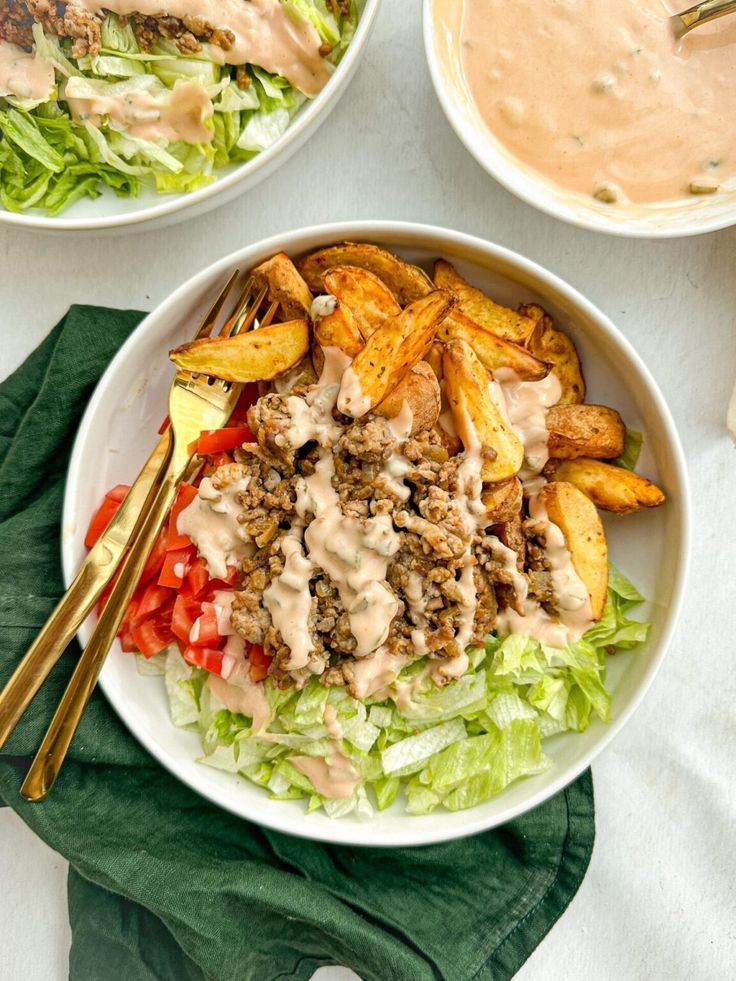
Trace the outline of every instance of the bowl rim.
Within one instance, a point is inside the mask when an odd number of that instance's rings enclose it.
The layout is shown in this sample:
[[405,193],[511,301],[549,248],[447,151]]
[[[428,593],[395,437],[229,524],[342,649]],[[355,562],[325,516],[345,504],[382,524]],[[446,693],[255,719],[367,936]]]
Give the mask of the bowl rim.
[[98,231],[131,227],[166,218],[198,205],[217,206],[214,199],[246,180],[267,175],[269,167],[273,166],[280,155],[284,155],[282,162],[286,162],[289,148],[301,138],[308,138],[317,122],[323,121],[342,95],[363,52],[382,0],[365,0],[355,33],[342,58],[323,89],[298,112],[283,135],[272,145],[251,160],[242,162],[210,184],[189,193],[178,193],[172,196],[160,195],[161,201],[141,210],[117,215],[86,218],[68,218],[10,212],[0,207],[0,225],[46,231]]
[[[667,239],[692,237],[717,231],[736,225],[736,201],[731,215],[695,220],[691,226],[670,226],[665,223],[651,229],[628,225],[626,221],[614,223],[591,211],[576,210],[574,213],[552,195],[543,194],[541,179],[533,185],[540,190],[536,193],[519,184],[501,172],[479,152],[471,135],[471,126],[463,121],[454,111],[448,91],[450,87],[443,74],[434,42],[435,34],[434,19],[432,10],[435,0],[423,0],[422,30],[426,60],[435,93],[448,122],[462,144],[478,165],[498,183],[520,200],[545,214],[578,228],[621,238],[652,239]],[[520,173],[523,167],[520,163],[516,168]]]
[[[107,699],[131,733],[161,765],[196,793],[237,816],[287,834],[335,844],[372,847],[421,846],[461,838],[499,826],[542,804],[574,781],[611,742],[625,726],[646,695],[669,648],[681,612],[690,561],[691,496],[684,453],[671,413],[653,376],[630,342],[595,305],[554,273],[511,250],[475,236],[445,228],[413,222],[364,220],[315,225],[276,234],[223,256],[177,288],[142,320],[109,363],[91,396],[74,441],[68,469],[63,506],[62,528],[76,527],[78,512],[75,502],[86,477],[80,468],[84,446],[95,428],[96,411],[106,397],[108,388],[142,333],[151,328],[166,310],[228,269],[247,264],[272,251],[288,250],[295,243],[312,237],[325,244],[367,236],[369,240],[390,242],[403,239],[398,247],[422,247],[436,249],[459,247],[478,251],[533,277],[539,289],[556,293],[583,315],[591,319],[636,368],[638,382],[647,390],[665,432],[680,495],[679,522],[680,545],[672,593],[660,641],[652,653],[650,662],[628,704],[605,728],[598,739],[575,763],[565,766],[550,784],[496,815],[481,817],[479,808],[467,809],[467,822],[460,829],[445,827],[438,820],[436,828],[413,830],[410,822],[404,830],[382,832],[380,840],[366,841],[371,824],[335,821],[328,826],[309,827],[298,808],[285,817],[275,808],[249,809],[236,799],[229,800],[204,787],[146,733],[131,729],[126,719],[125,699],[107,684],[104,669],[99,681]],[[69,585],[76,573],[72,544],[75,536],[62,536],[62,561],[65,584]],[[80,643],[85,643],[89,635],[89,623],[79,628]]]

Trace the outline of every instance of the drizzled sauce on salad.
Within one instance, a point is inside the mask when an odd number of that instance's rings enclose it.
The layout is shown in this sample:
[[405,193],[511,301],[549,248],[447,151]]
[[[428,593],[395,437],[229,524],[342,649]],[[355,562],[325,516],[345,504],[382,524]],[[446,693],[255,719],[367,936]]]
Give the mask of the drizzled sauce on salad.
[[611,202],[648,203],[713,191],[736,174],[736,22],[724,18],[676,41],[668,16],[688,5],[677,0],[495,0],[434,0],[441,49],[447,48],[447,67],[452,78],[458,76],[487,128],[519,161],[566,189]]
[[238,65],[250,63],[259,65],[267,71],[285,77],[296,87],[308,95],[314,95],[324,87],[330,75],[329,67],[320,53],[322,42],[316,30],[308,21],[291,16],[286,6],[277,0],[167,0],[164,4],[159,0],[74,0],[94,15],[106,9],[119,15],[140,14],[160,17],[163,5],[168,16],[180,18],[197,18],[217,28],[230,30],[235,38],[229,50],[210,47],[210,51],[221,51],[223,63]]
[[52,66],[42,58],[27,52],[18,46],[0,39],[0,96],[9,95],[22,99],[45,101],[49,98],[54,86],[54,71]]

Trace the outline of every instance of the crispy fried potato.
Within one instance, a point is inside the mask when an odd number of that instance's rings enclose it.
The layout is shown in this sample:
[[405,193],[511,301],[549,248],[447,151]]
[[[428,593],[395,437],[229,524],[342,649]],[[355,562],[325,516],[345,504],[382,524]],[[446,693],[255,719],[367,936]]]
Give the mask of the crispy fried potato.
[[321,291],[324,273],[335,266],[354,266],[363,268],[375,274],[391,291],[402,306],[409,304],[433,291],[434,287],[429,277],[418,267],[410,264],[389,252],[372,244],[345,242],[310,254],[299,262],[299,270],[309,286],[316,292]]
[[514,478],[496,483],[484,485],[482,493],[482,501],[485,506],[490,525],[511,521],[520,514],[523,500],[523,492],[522,485],[518,478]]
[[439,381],[442,381],[442,360],[444,349],[444,345],[439,342],[433,343],[425,356],[425,360],[429,365]]
[[365,340],[387,319],[400,314],[401,307],[391,291],[381,279],[369,270],[356,266],[337,266],[327,270],[322,276],[323,287],[352,312],[357,326]]
[[292,320],[306,317],[309,315],[312,298],[311,292],[290,258],[282,251],[250,271],[258,286],[268,286],[268,299],[279,304],[283,320]]
[[665,495],[657,486],[645,478],[627,469],[589,458],[579,458],[574,460],[550,461],[553,465],[551,479],[555,481],[565,481],[571,483],[588,496],[597,508],[618,514],[628,514],[647,508],[657,507],[665,503]]
[[441,402],[440,388],[436,376],[426,361],[418,361],[398,385],[374,410],[376,414],[391,419],[400,416],[406,405],[411,413],[411,435],[430,429],[436,424],[440,414]]
[[439,259],[434,265],[434,281],[437,286],[454,291],[459,298],[459,310],[485,329],[508,341],[520,344],[524,344],[534,329],[535,325],[534,321],[522,314],[496,303],[480,290],[470,285],[447,260]]
[[524,348],[497,335],[479,325],[461,311],[456,310],[448,316],[438,329],[438,336],[441,341],[460,339],[469,343],[483,365],[491,371],[501,368],[511,368],[520,380],[537,381],[549,374],[550,366],[538,359]]
[[436,290],[413,303],[396,316],[387,321],[374,332],[343,375],[337,406],[340,412],[354,418],[359,418],[383,401],[398,385],[415,363],[423,357],[432,341],[438,325],[457,301],[448,291]]
[[546,484],[539,493],[539,501],[545,507],[549,519],[562,530],[574,569],[586,587],[589,594],[593,619],[599,620],[604,610],[607,594],[608,572],[608,554],[606,537],[603,526],[593,503],[586,495],[571,483],[562,481]]
[[314,326],[314,341],[312,351],[312,360],[316,371],[320,374],[324,363],[323,347],[336,347],[352,359],[364,346],[363,340],[349,308],[337,301],[332,311],[322,316],[316,316],[313,322]]
[[272,379],[291,368],[307,353],[309,346],[309,322],[301,319],[272,325],[253,331],[229,337],[202,338],[173,349],[169,355],[178,368],[189,371],[202,373],[233,382],[251,382]]
[[611,459],[621,455],[623,451],[625,438],[625,426],[618,412],[610,407],[589,404],[577,405],[558,405],[550,408],[547,413],[545,423],[549,433],[548,448],[550,457],[565,459],[574,459],[580,457],[590,457],[596,459]]
[[585,400],[586,387],[579,357],[574,344],[570,337],[562,331],[555,328],[551,317],[539,306],[535,304],[520,306],[520,311],[533,320],[536,326],[525,346],[538,358],[551,364],[552,370],[560,382],[562,391],[558,404],[579,404]]
[[481,473],[484,481],[496,482],[508,479],[516,475],[522,464],[524,455],[523,446],[513,430],[506,422],[492,397],[490,387],[491,376],[467,342],[462,340],[453,340],[447,343],[443,359],[444,390],[452,415],[455,428],[466,450],[471,450],[480,444],[484,458]]

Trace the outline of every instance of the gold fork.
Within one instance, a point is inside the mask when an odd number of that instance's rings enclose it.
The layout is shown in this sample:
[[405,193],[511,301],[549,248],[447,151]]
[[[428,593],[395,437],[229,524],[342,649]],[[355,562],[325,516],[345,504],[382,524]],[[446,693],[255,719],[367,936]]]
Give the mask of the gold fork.
[[[75,579],[57,605],[0,694],[0,749],[4,745],[31,701],[107,585],[140,522],[142,515],[153,500],[154,485],[171,454],[171,431],[166,429],[112,520],[86,557]],[[207,337],[211,334],[238,275],[237,270],[228,280],[203,318],[195,338]]]
[[[194,458],[192,447],[203,430],[220,428],[229,420],[243,387],[202,375],[179,371],[174,378],[169,395],[169,412],[172,449],[165,470],[157,482],[155,496],[144,516],[129,550],[123,561],[105,607],[82,654],[21,788],[21,794],[30,801],[41,801],[53,786],[80,720],[154,543],[173,502],[179,485],[185,477],[193,478],[202,462]],[[221,334],[233,334],[251,327],[265,296],[265,287],[254,296],[254,282],[251,277],[243,290],[237,310],[222,330]]]

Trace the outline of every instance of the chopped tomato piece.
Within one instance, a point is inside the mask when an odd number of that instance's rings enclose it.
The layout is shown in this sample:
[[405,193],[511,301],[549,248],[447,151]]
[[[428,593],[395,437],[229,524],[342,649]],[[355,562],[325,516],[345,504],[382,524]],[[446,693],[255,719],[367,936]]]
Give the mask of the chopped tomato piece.
[[258,682],[263,680],[267,677],[272,658],[264,652],[263,646],[259,644],[250,644],[248,650],[248,656],[250,664],[249,671],[252,682]]
[[201,455],[211,455],[234,449],[247,442],[256,442],[256,438],[247,426],[231,426],[223,429],[203,431],[197,443],[197,452]]
[[212,647],[220,642],[222,638],[219,632],[217,613],[213,603],[204,601],[201,606],[201,614],[194,623],[190,633],[189,640],[192,646]]
[[166,530],[162,529],[158,536],[141,575],[141,582],[146,582],[159,574],[161,570],[166,554]]
[[169,599],[173,599],[173,589],[160,585],[154,581],[151,581],[144,591],[135,614],[136,618],[142,618],[148,616],[162,607]]
[[170,417],[167,415],[160,426],[158,430],[158,434],[161,435],[167,430],[170,424]]
[[193,557],[193,551],[190,547],[166,552],[162,568],[158,580],[159,586],[166,586],[177,589],[182,586]]
[[189,506],[197,495],[197,488],[190,484],[182,483],[178,489],[176,498],[169,515],[167,530],[167,540],[166,547],[167,551],[175,549],[185,548],[193,544],[188,535],[178,533],[177,524],[179,516],[184,509]]
[[172,613],[171,629],[176,638],[188,647],[190,634],[195,621],[202,611],[200,602],[180,592],[176,597]]
[[254,382],[244,384],[242,391],[235,409],[232,414],[229,421],[229,426],[234,426],[247,425],[247,415],[248,409],[259,399],[259,388],[258,383]]
[[264,680],[268,675],[268,667],[260,665],[251,664],[249,668],[249,674],[252,681],[256,683]]
[[191,563],[187,575],[187,584],[195,596],[199,596],[207,586],[209,581],[209,572],[205,560],[198,556]]
[[86,548],[92,548],[105,530],[130,489],[130,485],[124,484],[118,484],[107,492],[90,523],[84,542]]
[[217,674],[221,674],[223,662],[223,652],[215,648],[205,647],[193,647],[189,646],[183,652],[183,658],[188,663],[204,669],[211,673]]
[[169,629],[155,618],[147,618],[134,622],[129,630],[136,648],[144,657],[149,658],[163,650],[173,640],[173,635]]

